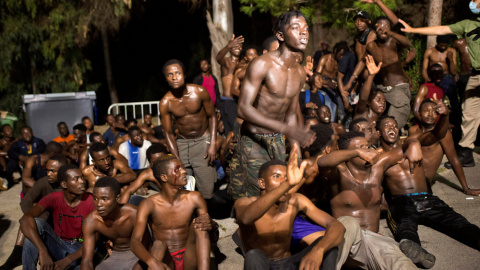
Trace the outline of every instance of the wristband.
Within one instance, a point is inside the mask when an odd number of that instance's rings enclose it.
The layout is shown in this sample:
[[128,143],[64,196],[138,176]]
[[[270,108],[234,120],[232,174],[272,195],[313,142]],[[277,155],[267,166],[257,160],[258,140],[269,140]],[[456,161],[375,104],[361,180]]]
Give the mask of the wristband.
[[467,188],[464,192],[464,194],[467,194],[468,190],[472,189],[471,188]]

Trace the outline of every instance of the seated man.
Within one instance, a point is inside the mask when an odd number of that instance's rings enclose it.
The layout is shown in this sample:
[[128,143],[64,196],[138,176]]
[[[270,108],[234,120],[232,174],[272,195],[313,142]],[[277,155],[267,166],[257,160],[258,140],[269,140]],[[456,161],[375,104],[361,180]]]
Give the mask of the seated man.
[[84,240],[82,249],[83,253],[81,267],[82,270],[89,269],[94,269],[93,261],[96,243],[100,234],[106,237],[113,242],[112,254],[107,259],[94,268],[100,270],[104,269],[107,270],[113,269],[120,270],[130,270],[137,264],[138,259],[133,253],[130,248],[130,238],[136,221],[137,207],[130,204],[118,204],[120,193],[120,186],[117,180],[111,177],[106,176],[99,179],[95,184],[93,191],[93,197],[96,210],[92,211],[86,218],[83,224],[83,234]]
[[21,198],[32,188],[36,181],[43,177],[47,175],[46,164],[49,159],[53,156],[62,153],[63,148],[58,142],[51,141],[46,145],[46,149],[44,153],[33,156],[28,157],[24,169],[22,173],[22,189]]
[[[335,269],[337,250],[333,249],[341,243],[345,229],[341,223],[326,213],[315,207],[312,202],[299,193],[289,194],[288,191],[301,182],[307,162],[303,161],[299,169],[296,155],[298,146],[294,145],[289,158],[288,169],[283,161],[274,160],[264,163],[259,170],[258,182],[261,189],[261,196],[243,197],[234,202],[244,251],[246,251],[244,269],[291,269],[300,265],[299,269],[319,269],[321,265],[323,269]],[[292,224],[299,211],[304,213],[315,222],[326,229],[325,235],[315,241],[311,245],[295,255],[290,254],[290,242],[292,234]]]
[[[88,146],[82,153],[80,157],[80,163],[79,168],[83,170],[86,166],[93,164],[93,159],[89,151],[88,152],[89,148]],[[107,146],[108,149],[113,158],[120,161],[126,165],[128,165],[128,163],[127,159],[116,150],[113,147]],[[105,140],[101,134],[97,132],[92,132],[89,137],[89,140],[91,144],[98,142],[106,144]]]
[[112,114],[108,114],[106,118],[106,123],[108,124],[109,128],[103,134],[103,136],[108,145],[108,146],[112,147],[115,143],[116,142],[116,138],[121,136],[125,134],[124,129],[120,128],[116,121],[115,117]]
[[[360,117],[361,118],[356,118],[351,121],[349,127],[349,131],[354,131],[361,132],[365,134],[365,138],[370,148],[376,148],[376,143],[378,140],[378,136],[374,131],[376,123],[375,121],[371,122],[369,122],[366,118]],[[372,143],[375,141],[375,144]]]
[[68,127],[65,122],[62,121],[57,124],[57,127],[60,135],[52,140],[63,145],[65,145],[71,141],[74,140],[74,136],[73,135],[69,133]]
[[[43,198],[24,215],[20,221],[21,230],[26,236],[22,255],[23,269],[31,270],[36,269],[38,261],[43,269],[51,269],[55,266],[56,269],[65,269],[71,266],[77,266],[82,255],[82,251],[81,246],[83,241],[82,228],[82,222],[90,212],[95,209],[92,196],[85,192],[86,188],[86,182],[83,178],[82,172],[77,166],[68,164],[61,167],[58,172],[58,180],[64,191],[61,191],[52,193]],[[36,218],[48,210],[53,218],[53,229],[45,220]]]
[[111,156],[108,149],[107,145],[103,143],[93,143],[89,150],[93,158],[93,164],[86,167],[82,170],[85,178],[88,182],[88,187],[87,192],[92,193],[96,181],[102,177],[107,176],[113,177],[120,183],[124,185],[129,183],[135,180],[136,176],[135,172],[126,165],[121,162],[117,160],[112,160]]
[[[31,190],[23,198],[20,203],[21,210],[24,214],[26,213],[45,196],[53,192],[62,190],[57,180],[58,171],[60,167],[68,163],[67,159],[63,156],[58,154],[51,157],[46,164],[47,176],[43,177],[35,182]],[[0,268],[1,269],[12,269],[22,264],[22,253],[25,237],[19,227],[14,249],[4,264]],[[44,213],[40,218],[46,219],[48,217],[48,213]]]
[[34,136],[33,132],[31,128],[25,125],[20,131],[20,140],[19,140],[12,144],[8,152],[9,161],[7,165],[6,172],[6,177],[8,181],[8,186],[10,187],[14,185],[13,178],[13,172],[19,168],[18,165],[25,165],[26,162],[29,156],[43,153],[45,150],[45,144],[43,140]]
[[151,146],[151,142],[143,139],[141,130],[137,126],[133,126],[128,129],[130,140],[122,143],[119,148],[118,152],[124,156],[128,161],[128,166],[136,172],[139,173],[143,170],[149,167],[150,165],[146,157],[146,153],[147,149]]
[[3,124],[0,129],[0,132],[2,139],[0,139],[0,190],[7,190],[8,188],[8,182],[6,178],[6,171],[8,159],[8,151],[10,147],[13,143],[17,141],[17,140],[18,139],[13,136],[13,131],[12,127],[8,124]]
[[432,65],[428,67],[428,75],[430,79],[429,81],[421,85],[414,100],[413,109],[413,113],[417,121],[420,121],[421,116],[420,109],[420,104],[426,99],[430,99],[434,97],[439,100],[442,100],[444,95],[443,89],[441,88],[440,84],[444,75],[443,71],[443,67],[438,63]]
[[[131,248],[135,255],[153,269],[169,264],[171,269],[175,263],[175,269],[209,269],[210,256],[210,240],[207,232],[199,229],[192,225],[194,215],[208,215],[206,203],[199,192],[180,189],[187,184],[187,175],[186,170],[181,161],[172,157],[166,157],[166,159],[155,162],[152,168],[154,176],[161,184],[161,190],[158,194],[148,197],[140,203],[137,215],[137,221],[131,239]],[[150,253],[141,243],[147,223],[150,222],[154,240]]]
[[82,124],[78,124],[73,127],[73,130],[74,140],[68,143],[68,147],[70,155],[69,157],[71,158],[73,163],[78,164],[79,164],[79,160],[81,153],[85,150],[87,146],[86,127]]
[[329,107],[325,105],[321,105],[318,109],[318,118],[320,122],[325,124],[330,125],[336,135],[340,136],[344,134],[346,132],[344,126],[340,124],[333,122],[331,122],[331,114],[330,109]]

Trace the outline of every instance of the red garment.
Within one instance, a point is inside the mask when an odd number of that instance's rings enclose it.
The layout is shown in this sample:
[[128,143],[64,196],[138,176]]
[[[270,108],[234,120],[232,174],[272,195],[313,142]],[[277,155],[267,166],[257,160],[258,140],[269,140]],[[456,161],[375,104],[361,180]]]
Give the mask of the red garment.
[[43,198],[38,202],[45,210],[49,210],[53,216],[53,227],[55,234],[64,240],[82,239],[82,224],[87,215],[95,209],[92,195],[87,193],[83,194],[81,201],[76,207],[72,208],[65,201],[62,191],[51,193]]
[[185,250],[185,248],[180,250],[179,250],[175,252],[170,253],[170,256],[171,254],[175,266],[175,270],[184,270],[183,262]]
[[422,84],[424,85],[428,88],[428,92],[425,98],[426,99],[431,98],[429,99],[433,99],[433,96],[435,93],[438,100],[442,100],[444,95],[444,92],[442,88],[438,86],[437,86],[433,83],[426,83]]
[[202,74],[203,80],[202,86],[206,88],[210,96],[213,103],[214,106],[216,102],[215,86],[215,82],[212,76],[205,77]]

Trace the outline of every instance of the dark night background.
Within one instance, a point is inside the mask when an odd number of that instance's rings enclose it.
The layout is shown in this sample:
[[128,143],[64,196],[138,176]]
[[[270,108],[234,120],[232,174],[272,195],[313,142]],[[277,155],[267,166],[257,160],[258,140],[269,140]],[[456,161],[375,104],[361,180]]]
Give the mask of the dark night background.
[[[186,81],[191,82],[194,76],[200,72],[199,65],[200,60],[204,58],[210,59],[211,44],[204,14],[207,8],[205,4],[193,10],[186,4],[175,0],[163,1],[147,0],[149,1],[132,1],[131,19],[123,25],[118,33],[111,34],[109,38],[110,52],[113,74],[120,102],[147,101],[159,100],[166,92],[166,82],[161,71],[164,63],[169,60],[177,58],[186,64]],[[267,14],[254,13],[251,18],[240,12],[240,5],[238,1],[232,1],[234,16],[234,34],[245,36],[245,44],[254,44],[260,49],[263,40],[272,34],[272,17]],[[105,75],[104,62],[102,51],[101,39],[97,38],[86,48],[86,55],[92,62],[92,69],[88,74],[87,80],[91,83],[102,83],[97,92],[98,121],[103,124],[103,116],[107,111],[110,101]]]

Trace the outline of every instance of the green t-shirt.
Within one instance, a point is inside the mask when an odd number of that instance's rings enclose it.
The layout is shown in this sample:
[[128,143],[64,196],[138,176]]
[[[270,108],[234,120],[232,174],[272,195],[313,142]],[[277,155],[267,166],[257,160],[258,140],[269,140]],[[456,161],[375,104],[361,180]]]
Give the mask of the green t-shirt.
[[464,20],[454,24],[449,25],[450,30],[459,38],[466,38],[466,41],[471,62],[473,68],[480,71],[480,38],[473,42],[473,38],[477,35],[472,35],[467,38],[467,34],[471,31],[474,30],[478,27],[480,27],[480,23],[479,19],[475,20]]

